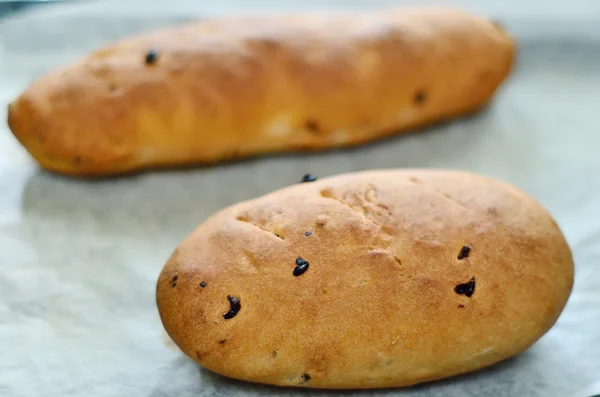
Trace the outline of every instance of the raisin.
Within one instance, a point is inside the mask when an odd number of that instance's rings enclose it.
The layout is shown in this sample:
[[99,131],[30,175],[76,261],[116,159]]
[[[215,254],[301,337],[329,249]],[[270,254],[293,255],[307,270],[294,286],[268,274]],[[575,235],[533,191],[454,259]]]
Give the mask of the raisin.
[[311,377],[309,374],[305,373],[300,377],[306,382],[308,381],[312,378]]
[[459,308],[463,308],[466,307],[462,304],[459,304],[458,307]]
[[155,64],[158,59],[158,52],[155,50],[151,49],[149,50],[148,50],[145,56],[145,64],[148,65]]
[[472,277],[469,282],[462,284],[457,285],[454,289],[455,293],[469,297],[470,297],[474,294],[475,290],[476,283],[474,277]]
[[221,340],[220,339],[219,344],[223,344],[227,342],[229,340],[227,339],[222,339],[224,340]]
[[177,284],[175,282],[173,283],[172,284],[172,288],[175,288]]
[[463,246],[457,257],[458,260],[461,260],[468,257],[471,249],[470,247],[465,245],[466,246]]
[[203,282],[200,283],[200,287],[203,288],[205,288],[207,285],[207,283],[203,281]]
[[177,273],[176,275],[174,275],[171,281],[173,282],[173,283],[177,281],[178,277]]
[[223,314],[223,318],[226,319],[230,319],[236,316],[240,310],[241,308],[241,304],[239,298],[232,296],[228,295],[227,298],[228,299],[230,303],[230,307],[229,311]]
[[310,231],[306,231],[305,233],[305,237],[306,235],[307,237],[312,235],[312,232]]
[[305,174],[302,179],[301,182],[304,183],[309,182],[313,182],[317,180],[317,177],[311,174]]
[[305,123],[305,128],[309,131],[313,133],[317,133],[320,131],[320,127],[318,122],[316,120],[312,119],[308,119]]
[[426,92],[421,90],[415,93],[414,98],[413,100],[415,104],[419,105],[424,103],[426,100]]
[[303,274],[308,270],[309,266],[309,262],[300,257],[299,256],[296,260],[296,266],[293,272],[293,275],[297,277]]

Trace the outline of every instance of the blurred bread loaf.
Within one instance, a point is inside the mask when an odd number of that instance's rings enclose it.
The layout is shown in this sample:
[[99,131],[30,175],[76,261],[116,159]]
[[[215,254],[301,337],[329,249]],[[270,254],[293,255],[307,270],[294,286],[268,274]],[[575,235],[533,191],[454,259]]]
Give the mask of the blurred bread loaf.
[[226,18],[203,21],[129,38],[97,51],[72,65],[52,72],[36,81],[9,106],[9,126],[19,141],[43,167],[61,173],[75,175],[109,175],[149,168],[191,165],[274,152],[323,149],[358,144],[476,111],[486,104],[512,68],[515,46],[510,37],[491,21],[462,11],[433,8],[402,8],[340,14]]

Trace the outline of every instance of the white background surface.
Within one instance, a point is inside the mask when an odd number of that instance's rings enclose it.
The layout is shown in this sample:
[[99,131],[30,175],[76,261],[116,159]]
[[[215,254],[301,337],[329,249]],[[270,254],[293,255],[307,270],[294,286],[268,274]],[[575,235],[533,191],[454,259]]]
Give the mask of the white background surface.
[[[59,177],[40,171],[11,135],[3,121],[0,125],[0,396],[202,396],[337,396],[338,392],[284,390],[228,380],[205,371],[165,344],[154,302],[154,283],[164,262],[176,245],[206,217],[228,204],[253,197],[296,182],[307,171],[323,176],[354,170],[400,167],[438,167],[470,170],[510,181],[534,196],[553,213],[573,248],[577,268],[575,288],[567,307],[556,326],[530,350],[516,358],[478,373],[411,389],[338,393],[356,396],[574,396],[600,380],[600,156],[600,122],[597,117],[600,100],[600,2],[474,1],[452,2],[500,18],[517,37],[520,47],[519,66],[488,109],[479,116],[430,129],[422,134],[400,137],[356,149],[302,156],[279,156],[196,170],[155,173],[98,182],[87,182]],[[6,120],[6,105],[38,76],[119,37],[201,16],[264,9],[363,7],[376,2],[342,1],[247,2],[230,0],[215,2],[108,1],[49,8],[0,22],[0,120]],[[380,1],[376,4],[399,4],[392,1]]]

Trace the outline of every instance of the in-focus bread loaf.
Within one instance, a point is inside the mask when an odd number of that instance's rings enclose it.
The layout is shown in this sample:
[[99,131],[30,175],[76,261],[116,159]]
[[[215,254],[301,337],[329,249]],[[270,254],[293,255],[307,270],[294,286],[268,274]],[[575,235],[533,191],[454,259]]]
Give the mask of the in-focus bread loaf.
[[233,378],[277,385],[328,388],[368,388],[410,385],[472,371],[490,365],[527,349],[555,324],[572,290],[574,270],[570,248],[551,215],[536,201],[508,183],[464,172],[436,170],[381,170],[347,174],[295,185],[225,209],[206,220],[175,250],[157,281],[157,304],[166,331],[185,353],[208,369]]
[[151,168],[200,164],[273,152],[322,149],[359,144],[392,134],[473,112],[485,105],[511,70],[515,49],[512,39],[490,20],[461,11],[435,8],[401,8],[341,14],[224,18],[203,21],[129,38],[97,51],[72,65],[52,72],[36,81],[9,106],[8,123],[15,136],[43,167],[57,172],[74,175],[106,175]]

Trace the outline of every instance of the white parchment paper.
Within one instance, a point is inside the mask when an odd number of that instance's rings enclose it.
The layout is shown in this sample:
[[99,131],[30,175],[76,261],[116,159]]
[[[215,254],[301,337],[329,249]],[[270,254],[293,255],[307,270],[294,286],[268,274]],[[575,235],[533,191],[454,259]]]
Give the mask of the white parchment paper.
[[[453,2],[498,17],[516,35],[520,48],[518,67],[489,108],[477,116],[432,128],[423,133],[399,137],[358,148],[317,154],[276,156],[188,171],[161,172],[95,182],[63,178],[40,171],[6,128],[6,105],[36,77],[117,38],[198,17],[232,12],[300,8],[368,7],[377,4],[369,1],[247,2],[239,1],[215,2],[107,1],[53,7],[0,21],[0,271],[0,396],[126,396],[130,397],[195,396],[424,396],[428,397],[507,396],[582,397],[600,393],[600,19],[598,2],[457,1]],[[527,352],[486,370],[406,390],[334,391],[283,389],[230,380],[203,370],[165,342],[154,302],[155,282],[162,265],[176,245],[206,217],[227,205],[297,182],[306,171],[322,177],[348,171],[391,167],[434,167],[470,170],[512,182],[539,200],[555,216],[573,249],[576,265],[576,285],[567,307],[556,326]]]

